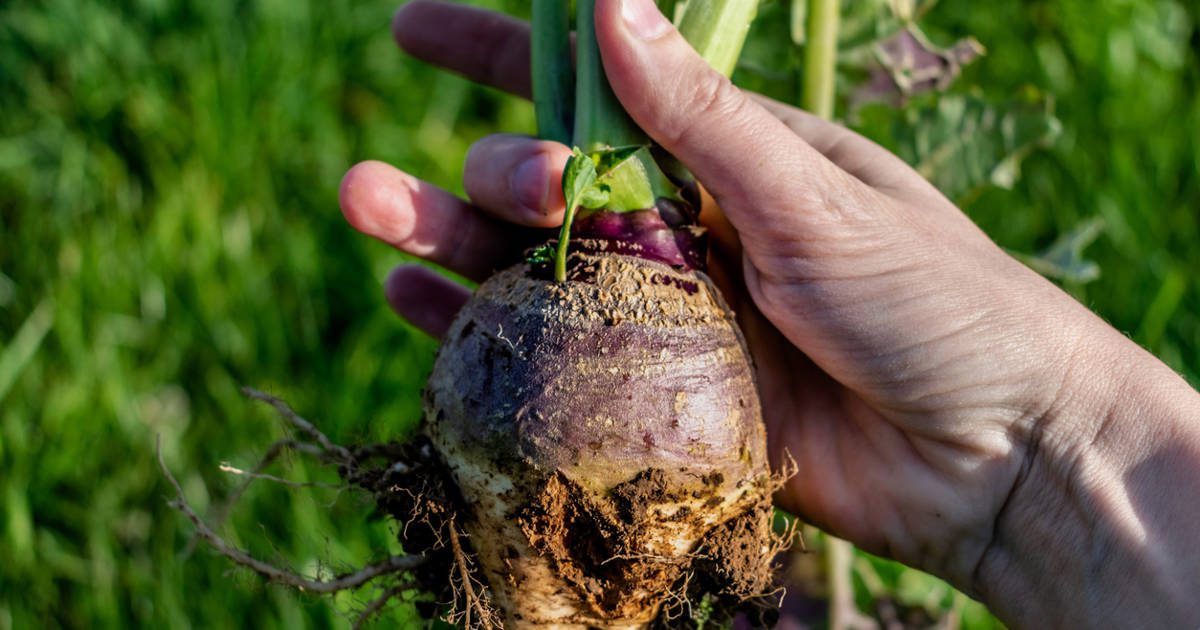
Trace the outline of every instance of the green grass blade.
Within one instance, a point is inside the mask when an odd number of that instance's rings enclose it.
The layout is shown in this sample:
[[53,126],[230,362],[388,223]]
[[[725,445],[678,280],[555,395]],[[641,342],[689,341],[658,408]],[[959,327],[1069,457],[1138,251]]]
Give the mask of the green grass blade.
[[54,303],[52,299],[47,298],[38,304],[21,326],[12,340],[0,353],[0,402],[3,400],[22,372],[34,357],[46,336],[52,328],[54,319]]

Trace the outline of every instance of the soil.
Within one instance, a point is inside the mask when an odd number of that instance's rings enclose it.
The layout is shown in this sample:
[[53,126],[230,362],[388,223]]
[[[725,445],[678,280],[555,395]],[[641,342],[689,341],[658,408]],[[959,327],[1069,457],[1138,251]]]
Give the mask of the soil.
[[[708,531],[696,551],[680,555],[647,555],[638,551],[647,547],[646,540],[659,535],[657,506],[710,495],[718,485],[702,483],[692,489],[671,486],[662,470],[650,468],[612,490],[606,500],[593,498],[562,474],[554,475],[533,502],[519,512],[520,526],[536,551],[553,559],[554,566],[598,617],[616,620],[635,618],[648,609],[659,608],[654,627],[693,627],[696,621],[693,609],[706,599],[708,621],[727,620],[742,610],[762,620],[764,608],[772,608],[772,552],[779,547],[778,537],[770,528],[771,505],[765,504]],[[683,520],[691,516],[692,509],[684,505],[666,519]]]
[[[700,477],[688,488],[672,486],[663,470],[649,467],[599,500],[561,473],[549,475],[537,496],[511,514],[534,552],[551,560],[554,570],[588,606],[594,618],[617,621],[636,618],[647,610],[657,610],[650,628],[697,628],[701,605],[705,622],[726,622],[741,612],[757,628],[773,624],[779,599],[773,585],[773,557],[786,545],[787,536],[771,530],[771,506],[766,500],[738,517],[712,527],[692,552],[676,556],[644,554],[648,540],[660,535],[661,505],[714,498],[723,482],[719,474]],[[425,437],[418,437],[408,443],[389,445],[383,453],[390,465],[342,471],[348,480],[372,492],[378,509],[402,524],[400,538],[407,553],[424,555],[427,560],[412,575],[430,598],[418,606],[423,616],[432,619],[456,615],[438,602],[460,601],[460,606],[491,607],[490,592],[474,593],[475,602],[454,591],[458,573],[464,566],[481,585],[475,551],[468,544],[450,545],[451,530],[472,519],[471,511],[451,481],[450,472]],[[664,518],[680,522],[692,516],[692,509],[685,504]],[[502,553],[511,559],[521,553],[510,545]],[[371,461],[371,456],[356,452],[356,461]]]

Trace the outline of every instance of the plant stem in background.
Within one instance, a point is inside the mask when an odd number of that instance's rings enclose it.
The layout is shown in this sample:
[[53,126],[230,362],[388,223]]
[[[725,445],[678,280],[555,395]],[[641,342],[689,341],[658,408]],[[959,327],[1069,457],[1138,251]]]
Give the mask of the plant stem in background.
[[833,117],[835,89],[835,77],[839,20],[840,16],[840,0],[810,0],[807,15],[807,38],[804,55],[802,107],[815,115],[828,119]]
[[677,23],[680,32],[711,66],[727,77],[732,74],[757,10],[758,0],[692,1],[685,5]]
[[569,3],[559,0],[532,0],[532,41],[531,56],[532,66],[535,70],[532,74],[532,84],[539,137],[567,144],[572,140],[575,80],[569,32],[570,28]]

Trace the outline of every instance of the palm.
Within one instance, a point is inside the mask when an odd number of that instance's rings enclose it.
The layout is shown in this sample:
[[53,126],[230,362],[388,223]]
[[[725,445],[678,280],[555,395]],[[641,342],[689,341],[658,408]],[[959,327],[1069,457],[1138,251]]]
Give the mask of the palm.
[[[741,248],[719,215],[705,211],[716,238],[710,273],[734,310],[756,366],[773,467],[777,470],[797,470],[776,498],[780,506],[873,551],[928,565],[930,558],[903,557],[914,552],[905,548],[915,533],[888,521],[894,515],[911,509],[959,502],[964,513],[992,514],[1005,494],[1003,490],[978,497],[984,505],[965,505],[955,492],[963,480],[953,473],[954,462],[961,464],[962,449],[952,445],[929,445],[918,451],[908,423],[917,420],[908,414],[885,413],[825,373],[762,314],[745,287]],[[1006,488],[1011,471],[979,466],[981,487]]]

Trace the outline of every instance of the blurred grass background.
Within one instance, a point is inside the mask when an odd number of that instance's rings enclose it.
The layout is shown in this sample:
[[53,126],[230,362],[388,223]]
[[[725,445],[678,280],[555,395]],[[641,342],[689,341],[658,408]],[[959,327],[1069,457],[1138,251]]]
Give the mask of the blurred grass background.
[[[360,159],[383,159],[453,190],[469,143],[493,130],[532,131],[528,105],[405,59],[394,48],[387,30],[394,0],[9,0],[0,7],[0,629],[44,627],[343,627],[361,601],[349,595],[330,602],[265,585],[202,548],[187,554],[191,526],[165,504],[170,495],[154,462],[155,435],[193,503],[203,512],[232,486],[217,463],[247,466],[280,432],[271,414],[241,398],[236,388],[245,383],[279,394],[341,441],[387,438],[412,427],[436,344],[389,315],[378,284],[400,255],[351,231],[337,212],[336,189],[344,169]],[[1029,157],[1013,190],[985,189],[964,209],[1002,245],[1018,252],[1035,252],[1088,217],[1102,217],[1106,231],[1087,252],[1103,269],[1098,281],[1066,288],[1119,328],[1200,385],[1200,98],[1200,8],[1171,0],[1062,0],[1001,3],[943,0],[924,23],[941,40],[973,34],[990,52],[968,69],[965,80],[1002,99],[1034,85],[1053,96],[1064,132],[1052,147]],[[248,495],[225,532],[255,553],[310,572],[344,567],[396,550],[393,533],[353,495],[259,487]],[[328,473],[296,463],[296,479],[329,479]],[[885,566],[888,585],[919,579]],[[402,626],[412,620],[399,608],[387,620]]]

